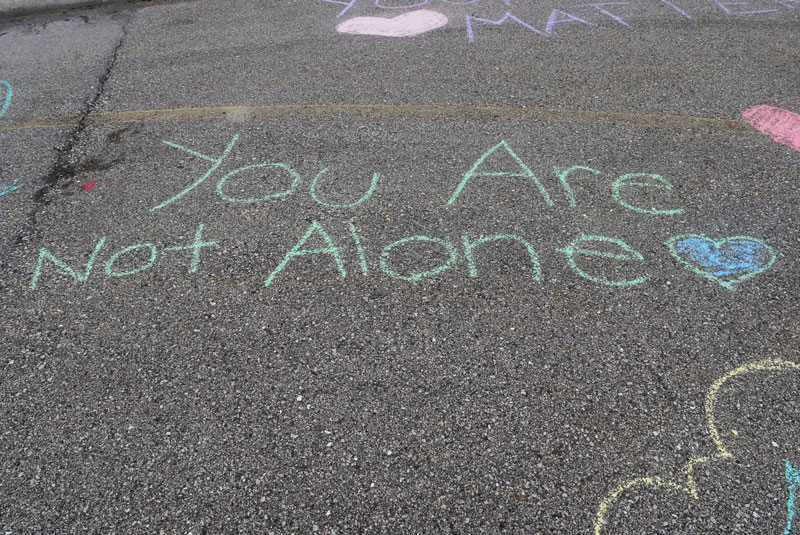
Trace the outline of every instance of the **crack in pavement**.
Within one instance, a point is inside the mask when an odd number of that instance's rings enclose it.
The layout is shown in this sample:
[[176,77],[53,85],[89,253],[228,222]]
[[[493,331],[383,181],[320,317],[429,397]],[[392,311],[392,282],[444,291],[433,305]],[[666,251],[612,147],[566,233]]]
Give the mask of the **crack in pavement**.
[[[87,170],[87,164],[82,164],[73,160],[73,154],[87,127],[90,126],[89,117],[95,113],[104,94],[106,84],[111,76],[118,62],[120,51],[126,40],[130,18],[123,21],[121,28],[121,35],[102,74],[98,80],[95,92],[80,115],[76,115],[77,121],[69,132],[64,143],[56,149],[55,161],[43,179],[44,184],[34,192],[32,198],[35,203],[21,229],[5,249],[0,257],[0,271],[12,271],[10,265],[6,260],[16,248],[20,246],[29,238],[35,238],[38,234],[38,218],[40,211],[51,203],[50,194],[61,184],[60,189],[64,189],[67,185],[71,184],[75,176]],[[5,283],[0,279],[0,288],[6,287]]]

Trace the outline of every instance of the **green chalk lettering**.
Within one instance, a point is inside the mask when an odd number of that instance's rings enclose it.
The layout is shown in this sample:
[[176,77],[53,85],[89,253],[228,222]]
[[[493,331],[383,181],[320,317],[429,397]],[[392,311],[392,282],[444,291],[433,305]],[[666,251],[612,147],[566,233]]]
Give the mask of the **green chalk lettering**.
[[[265,288],[270,286],[276,276],[288,265],[289,261],[295,257],[313,254],[329,254],[333,256],[339,273],[342,278],[346,278],[347,274],[341,255],[340,250],[335,244],[323,227],[315,220],[308,228],[306,232],[293,248],[287,253],[282,261],[274,271],[269,276],[264,286]],[[312,249],[308,250],[302,248],[315,231],[319,233],[327,245],[327,247],[322,249]]]
[[[539,181],[535,175],[522,160],[510,147],[507,142],[503,140],[482,155],[465,175],[453,193],[446,205],[452,205],[458,197],[470,179],[476,176],[505,177],[517,177],[530,179],[537,188],[548,206],[553,206],[553,202],[548,192]],[[508,153],[522,170],[522,172],[493,171],[481,172],[476,171],[490,155],[501,148],[505,149]]]
[[163,141],[166,145],[173,147],[210,162],[213,164],[205,174],[185,189],[166,201],[150,209],[151,212],[162,208],[180,199],[195,188],[201,184],[214,173],[228,156],[232,150],[239,137],[239,134],[235,134],[220,158],[215,158],[207,156],[195,151],[168,141]]
[[[143,243],[128,247],[114,254],[105,264],[105,271],[108,276],[121,277],[132,275],[148,269],[153,266],[157,258],[157,251],[155,246],[150,243]],[[150,256],[147,262],[141,266],[125,272],[114,272],[113,267],[114,263],[123,255],[129,252],[144,248],[150,248]]]
[[476,240],[471,242],[468,238],[466,234],[463,234],[462,239],[464,246],[464,252],[469,268],[469,276],[474,278],[478,276],[478,270],[473,255],[473,249],[480,245],[497,240],[509,240],[516,241],[525,247],[530,257],[533,268],[533,281],[541,281],[541,268],[537,253],[533,247],[525,240],[519,236],[511,235],[495,235],[486,237],[482,236]]
[[[662,210],[650,208],[643,208],[631,205],[622,198],[620,190],[627,187],[640,187],[664,189],[669,191],[673,189],[673,185],[668,181],[658,174],[642,173],[623,174],[612,183],[612,190],[614,199],[623,207],[639,213],[655,215],[676,215],[684,213],[683,209]],[[630,181],[637,177],[649,177],[656,183],[650,182]]]
[[[288,165],[283,163],[264,163],[248,166],[236,169],[225,175],[217,184],[217,193],[225,200],[230,202],[247,204],[252,203],[265,201],[291,195],[295,191],[301,180],[300,175]],[[263,168],[265,167],[277,167],[286,170],[293,179],[292,184],[287,190],[257,198],[249,198],[243,199],[231,197],[222,192],[225,182],[237,174],[252,169]]]
[[359,257],[360,269],[363,274],[367,274],[368,268],[366,259],[363,248],[354,223],[354,218],[351,218],[348,222],[350,232],[354,240],[357,249],[357,253]]
[[37,287],[38,281],[40,277],[43,263],[45,259],[49,260],[63,271],[79,282],[83,282],[87,280],[92,271],[95,260],[106,241],[106,237],[102,237],[98,242],[86,265],[83,273],[79,274],[64,262],[57,258],[46,248],[41,248],[29,288],[30,291],[34,291]]
[[572,166],[560,172],[558,168],[554,168],[554,172],[558,175],[558,178],[565,192],[570,207],[576,207],[576,200],[574,196],[573,191],[567,180],[567,176],[576,171],[582,170],[590,172],[594,174],[600,174],[600,171],[595,169],[583,166]]
[[176,246],[168,247],[164,250],[169,251],[192,250],[192,258],[188,272],[189,274],[194,273],[197,271],[200,261],[200,255],[201,249],[205,247],[218,246],[220,242],[206,242],[202,240],[202,234],[205,226],[204,224],[200,224],[197,229],[193,243],[185,246]]
[[370,186],[367,192],[355,202],[347,204],[338,204],[326,203],[319,198],[316,192],[316,187],[319,180],[322,175],[327,172],[327,168],[324,168],[318,173],[312,181],[310,187],[310,195],[315,202],[329,208],[342,209],[351,208],[359,205],[371,198],[377,188],[381,176],[378,172],[373,174]]
[[[435,275],[444,271],[450,268],[457,258],[457,250],[450,242],[437,238],[425,236],[411,236],[396,241],[386,246],[383,250],[380,257],[380,264],[382,271],[391,277],[402,280],[415,282],[427,277]],[[446,249],[449,255],[448,260],[444,263],[431,270],[410,275],[402,275],[396,272],[389,267],[389,255],[392,249],[398,246],[412,241],[416,241],[436,243]]]
[[[631,286],[643,283],[648,279],[644,276],[631,280],[610,280],[606,278],[588,274],[579,267],[575,259],[576,255],[592,256],[612,259],[622,261],[643,261],[644,257],[637,251],[623,241],[619,239],[602,236],[593,236],[581,235],[563,249],[556,250],[565,254],[569,265],[578,275],[593,282],[610,286],[621,287]],[[590,242],[597,241],[616,245],[624,251],[624,253],[616,253],[600,251],[589,248],[583,248],[579,246],[585,242]]]

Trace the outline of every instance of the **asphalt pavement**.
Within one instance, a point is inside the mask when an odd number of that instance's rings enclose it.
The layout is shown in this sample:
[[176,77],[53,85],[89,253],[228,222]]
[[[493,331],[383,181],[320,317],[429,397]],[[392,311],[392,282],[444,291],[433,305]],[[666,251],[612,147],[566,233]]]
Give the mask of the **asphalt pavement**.
[[3,533],[337,533],[713,534],[786,535],[800,533],[800,333],[800,0],[637,0],[576,5],[562,0],[205,0],[124,3],[11,18],[0,22],[0,312],[0,522]]

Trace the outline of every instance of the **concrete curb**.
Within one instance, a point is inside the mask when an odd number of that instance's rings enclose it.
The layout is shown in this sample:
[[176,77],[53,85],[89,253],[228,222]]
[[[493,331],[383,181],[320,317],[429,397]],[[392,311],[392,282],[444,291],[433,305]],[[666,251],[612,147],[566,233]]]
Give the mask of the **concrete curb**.
[[126,1],[127,0],[0,0],[0,17],[5,18],[16,16],[73,8],[97,6]]

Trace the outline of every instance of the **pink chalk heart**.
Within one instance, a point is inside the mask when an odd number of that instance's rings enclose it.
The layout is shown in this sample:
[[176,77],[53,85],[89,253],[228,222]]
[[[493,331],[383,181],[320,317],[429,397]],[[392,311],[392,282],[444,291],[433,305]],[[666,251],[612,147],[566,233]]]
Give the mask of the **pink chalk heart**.
[[374,17],[358,17],[347,20],[336,27],[337,31],[350,34],[373,35],[392,37],[409,37],[418,35],[446,25],[448,21],[447,17],[439,12],[423,9],[390,18]]
[[748,109],[742,113],[742,117],[749,123],[758,130],[771,136],[774,141],[785,145],[795,150],[800,151],[800,115],[786,110],[766,105],[760,105]]

